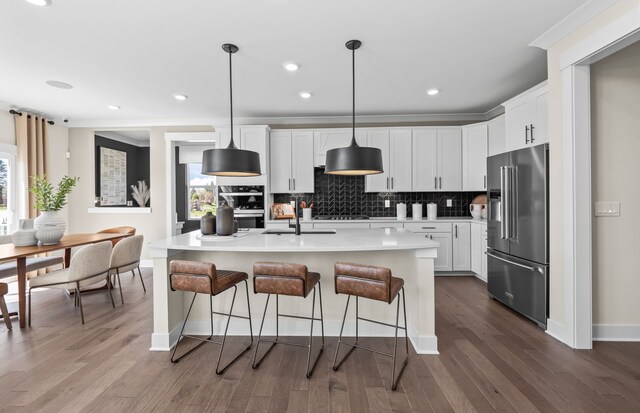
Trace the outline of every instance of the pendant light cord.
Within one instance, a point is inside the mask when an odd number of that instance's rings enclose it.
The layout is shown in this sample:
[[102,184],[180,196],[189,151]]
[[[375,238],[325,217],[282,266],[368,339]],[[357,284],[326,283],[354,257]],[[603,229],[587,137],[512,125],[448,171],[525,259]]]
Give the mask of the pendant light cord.
[[232,53],[233,52],[229,51],[229,80],[230,90],[229,88],[230,94],[230,118],[231,134],[231,138],[227,149],[237,149],[237,148],[234,142],[234,138],[233,111],[233,104],[232,69]]
[[352,51],[352,137],[351,146],[358,146],[355,137],[355,47]]

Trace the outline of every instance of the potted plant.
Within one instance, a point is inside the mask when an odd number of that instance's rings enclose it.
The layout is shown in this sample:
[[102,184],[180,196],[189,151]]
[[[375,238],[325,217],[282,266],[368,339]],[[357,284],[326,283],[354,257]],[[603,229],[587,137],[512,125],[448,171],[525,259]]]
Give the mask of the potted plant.
[[41,213],[34,221],[34,228],[37,230],[36,235],[39,241],[46,245],[56,243],[62,238],[66,225],[64,218],[58,212],[67,204],[67,197],[80,178],[78,177],[69,177],[65,175],[58,184],[57,188],[47,181],[46,176],[31,176],[32,184],[28,190],[35,195],[34,207]]

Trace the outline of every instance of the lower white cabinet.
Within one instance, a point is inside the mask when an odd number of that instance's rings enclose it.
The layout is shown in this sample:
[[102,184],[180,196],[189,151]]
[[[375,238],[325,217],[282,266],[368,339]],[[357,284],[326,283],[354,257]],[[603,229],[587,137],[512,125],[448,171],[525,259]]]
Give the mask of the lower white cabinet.
[[437,257],[434,262],[434,271],[452,271],[453,260],[452,241],[452,236],[451,231],[447,233],[429,233],[425,235],[440,244],[437,250]]
[[471,223],[455,223],[453,226],[453,271],[467,271],[471,270]]

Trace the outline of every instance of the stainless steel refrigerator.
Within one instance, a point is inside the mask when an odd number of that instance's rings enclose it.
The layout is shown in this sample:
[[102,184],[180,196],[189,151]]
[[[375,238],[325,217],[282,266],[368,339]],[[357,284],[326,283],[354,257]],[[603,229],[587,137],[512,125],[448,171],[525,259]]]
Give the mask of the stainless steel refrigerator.
[[488,289],[490,296],[501,302],[534,321],[541,327],[546,329],[548,313],[548,280],[549,264],[548,231],[548,144],[543,144],[489,157],[488,161]]

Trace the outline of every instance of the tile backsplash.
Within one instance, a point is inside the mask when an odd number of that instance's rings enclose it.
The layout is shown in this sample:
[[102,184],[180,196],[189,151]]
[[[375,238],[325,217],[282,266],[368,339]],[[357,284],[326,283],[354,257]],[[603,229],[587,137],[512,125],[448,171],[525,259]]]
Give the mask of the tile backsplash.
[[[323,168],[315,168],[315,194],[301,194],[301,200],[314,204],[313,215],[364,215],[372,217],[394,217],[396,213],[396,204],[401,202],[407,204],[407,217],[411,216],[411,203],[423,203],[423,216],[426,216],[426,204],[433,202],[438,205],[438,216],[445,217],[461,217],[470,216],[469,205],[475,196],[483,194],[482,192],[414,192],[381,194],[375,193],[365,193],[365,178],[361,176],[350,176],[326,175]],[[274,194],[274,202],[281,203],[288,202],[293,199],[292,194]],[[386,199],[390,200],[391,207],[385,208],[383,203]],[[452,199],[452,207],[446,207],[446,199]]]

